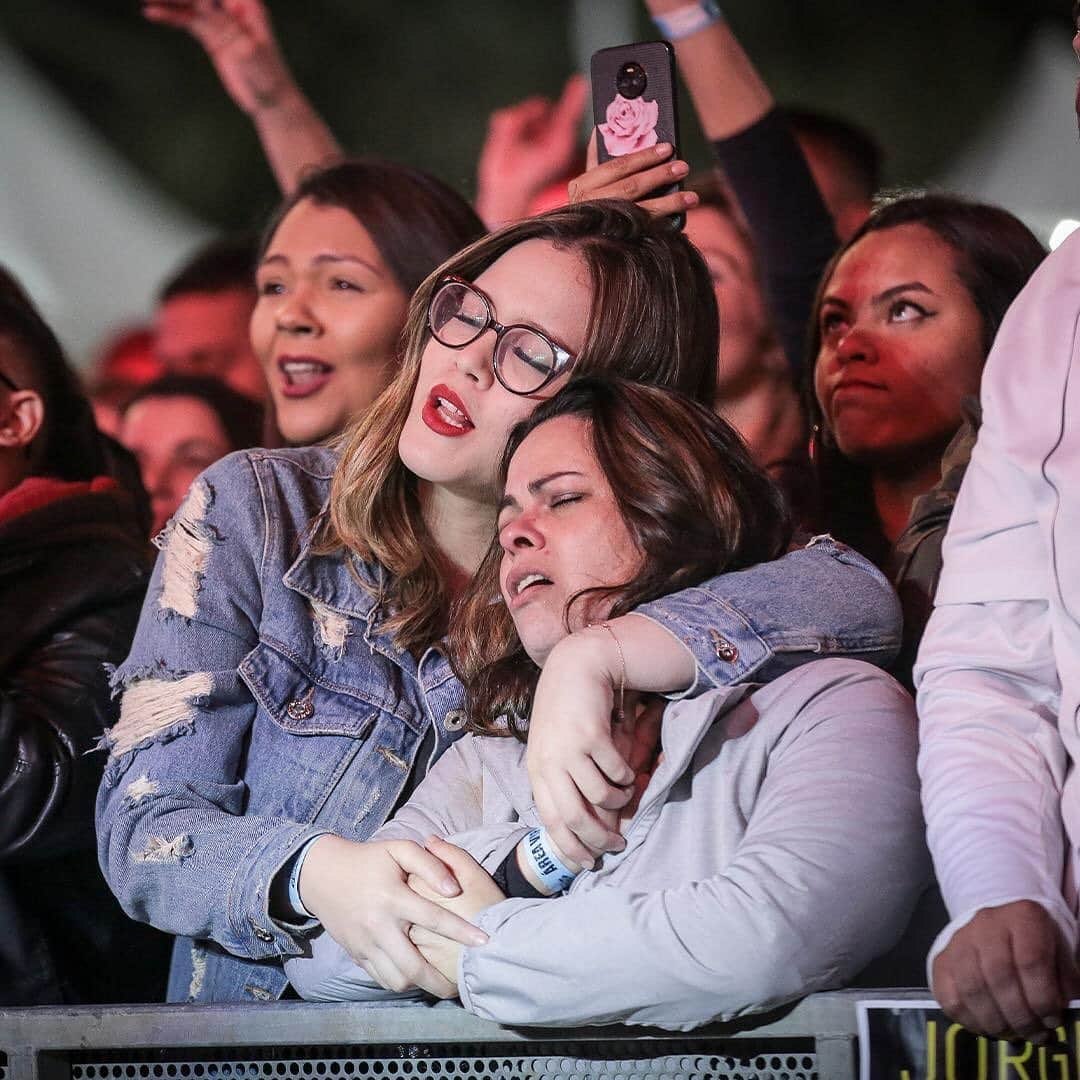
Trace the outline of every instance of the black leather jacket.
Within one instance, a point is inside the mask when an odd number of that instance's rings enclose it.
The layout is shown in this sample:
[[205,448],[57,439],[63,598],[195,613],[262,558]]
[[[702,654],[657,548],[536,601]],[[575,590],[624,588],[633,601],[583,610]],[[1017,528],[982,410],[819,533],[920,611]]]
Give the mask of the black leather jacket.
[[118,663],[129,649],[148,576],[147,545],[131,498],[118,487],[99,483],[52,491],[53,501],[0,521],[0,923],[0,1005],[19,1005],[163,999],[169,939],[127,919],[104,883],[95,859],[92,808],[106,755],[90,752],[112,718],[105,663]]

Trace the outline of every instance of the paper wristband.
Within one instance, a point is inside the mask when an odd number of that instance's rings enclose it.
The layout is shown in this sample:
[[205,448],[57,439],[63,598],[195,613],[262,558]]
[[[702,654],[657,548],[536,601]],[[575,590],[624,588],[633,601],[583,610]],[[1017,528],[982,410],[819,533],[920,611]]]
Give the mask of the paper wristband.
[[703,0],[672,10],[662,15],[658,14],[652,16],[652,20],[663,37],[672,42],[676,42],[699,32],[723,18],[722,12],[715,0]]
[[313,843],[322,837],[314,837],[305,843],[296,856],[288,880],[288,900],[295,913],[309,919],[315,918],[307,909],[302,902],[299,891],[299,878],[305,860]]
[[546,829],[537,828],[528,833],[525,838],[525,853],[534,872],[545,888],[555,893],[560,893],[566,890],[575,879],[577,874],[564,865],[557,855],[553,852],[551,842]]

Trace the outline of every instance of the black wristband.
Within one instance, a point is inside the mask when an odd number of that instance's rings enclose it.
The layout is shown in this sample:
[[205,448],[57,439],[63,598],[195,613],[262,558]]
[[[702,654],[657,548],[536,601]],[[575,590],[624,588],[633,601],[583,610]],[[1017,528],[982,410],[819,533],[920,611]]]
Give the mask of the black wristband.
[[503,861],[492,876],[494,880],[506,897],[521,898],[551,898],[546,894],[541,892],[532,885],[522,872],[517,857],[516,846]]

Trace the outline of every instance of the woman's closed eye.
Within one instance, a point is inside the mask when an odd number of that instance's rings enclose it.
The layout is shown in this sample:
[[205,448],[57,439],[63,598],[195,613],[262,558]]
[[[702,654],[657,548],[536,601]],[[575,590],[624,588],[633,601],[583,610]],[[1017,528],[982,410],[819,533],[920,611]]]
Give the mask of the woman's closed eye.
[[514,346],[512,352],[514,356],[529,367],[542,374],[547,374],[551,369],[551,363],[544,360],[539,360],[533,356],[526,350],[519,346]]
[[486,314],[471,314],[463,311],[453,315],[453,321],[461,324],[466,328],[472,331],[478,331],[483,329],[487,323],[487,319]]
[[554,509],[559,507],[571,505],[582,501],[587,497],[585,493],[579,492],[566,492],[551,497],[549,505]]

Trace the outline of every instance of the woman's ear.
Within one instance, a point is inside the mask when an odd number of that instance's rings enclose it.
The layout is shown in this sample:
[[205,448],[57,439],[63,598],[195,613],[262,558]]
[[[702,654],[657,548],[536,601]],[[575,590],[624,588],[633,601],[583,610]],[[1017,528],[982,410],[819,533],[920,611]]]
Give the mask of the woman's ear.
[[40,431],[45,419],[43,399],[35,390],[17,390],[8,394],[0,407],[0,449],[28,447]]

